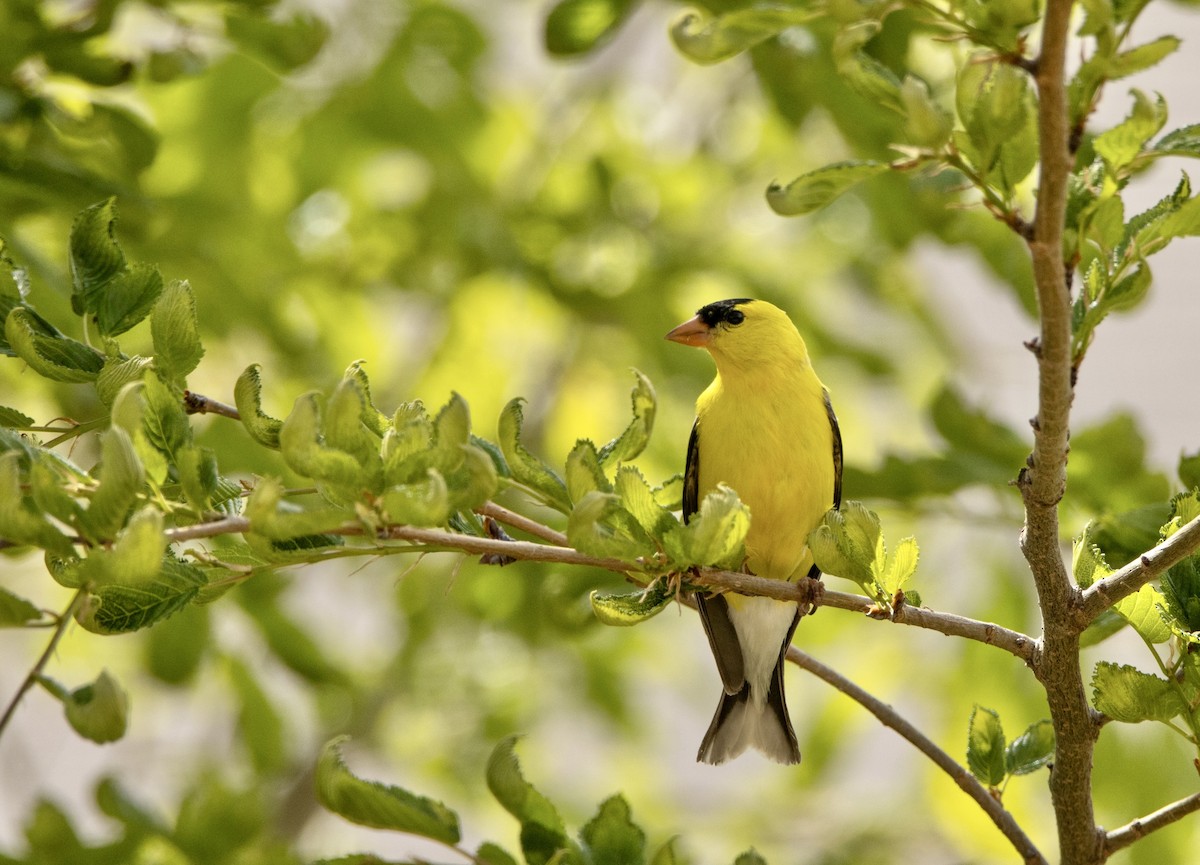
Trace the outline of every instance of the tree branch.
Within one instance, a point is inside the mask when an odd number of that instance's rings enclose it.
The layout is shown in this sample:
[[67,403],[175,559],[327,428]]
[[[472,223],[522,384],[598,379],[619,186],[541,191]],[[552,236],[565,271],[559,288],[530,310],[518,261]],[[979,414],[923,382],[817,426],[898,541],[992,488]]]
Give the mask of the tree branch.
[[1119,828],[1107,833],[1104,840],[1103,857],[1106,858],[1155,831],[1169,825],[1190,814],[1200,810],[1200,792],[1175,802]]
[[15,713],[17,707],[24,696],[35,684],[53,655],[55,650],[87,592],[85,588],[79,588],[68,605],[59,617],[47,646],[8,704],[0,721],[0,734],[2,734]]
[[1033,238],[1029,241],[1040,323],[1037,357],[1039,391],[1033,450],[1018,479],[1026,516],[1020,544],[1033,576],[1043,620],[1042,650],[1032,668],[1045,689],[1056,739],[1054,769],[1049,779],[1062,865],[1087,865],[1098,862],[1104,837],[1095,824],[1092,796],[1092,759],[1096,728],[1084,689],[1079,653],[1079,632],[1074,626],[1081,593],[1071,580],[1061,554],[1058,506],[1065,491],[1070,409],[1074,390],[1071,302],[1063,244],[1067,189],[1073,166],[1069,140],[1071,131],[1066,92],[1066,57],[1073,0],[1047,0],[1043,21],[1040,53],[1034,69],[1038,96],[1039,174]]
[[187,414],[216,414],[237,420],[241,419],[240,412],[234,407],[194,392],[185,390],[183,394],[183,403]]
[[1143,585],[1158,577],[1174,565],[1200,549],[1200,516],[1192,520],[1155,547],[1104,579],[1098,581],[1083,591],[1078,622],[1081,629],[1114,604],[1138,590]]
[[959,787],[979,805],[1020,854],[1028,865],[1047,865],[1047,861],[1009,812],[961,765],[892,708],[831,668],[793,646],[788,649],[787,659],[826,682],[859,703],[876,717],[880,722],[894,730],[942,769]]

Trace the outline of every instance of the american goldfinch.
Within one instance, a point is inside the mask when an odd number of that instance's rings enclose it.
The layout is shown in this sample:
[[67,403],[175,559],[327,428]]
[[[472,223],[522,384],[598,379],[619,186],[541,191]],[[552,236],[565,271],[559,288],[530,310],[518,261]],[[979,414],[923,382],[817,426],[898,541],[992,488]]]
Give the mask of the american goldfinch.
[[[717,365],[716,378],[697,400],[697,417],[689,439],[683,497],[684,519],[696,512],[704,496],[722,482],[733,488],[750,510],[751,524],[746,540],[746,570],[765,578],[795,581],[807,575],[820,578],[805,540],[830,507],[838,507],[841,499],[842,449],[840,431],[828,394],[812,367],[805,343],[786,313],[766,301],[742,298],[719,301],[702,307],[694,318],[668,332],[666,339],[708,350]],[[752,747],[779,763],[799,763],[800,753],[785,703],[783,680],[784,657],[802,613],[796,603],[727,593],[697,596],[699,611],[725,690],[698,753],[698,761],[719,764]]]

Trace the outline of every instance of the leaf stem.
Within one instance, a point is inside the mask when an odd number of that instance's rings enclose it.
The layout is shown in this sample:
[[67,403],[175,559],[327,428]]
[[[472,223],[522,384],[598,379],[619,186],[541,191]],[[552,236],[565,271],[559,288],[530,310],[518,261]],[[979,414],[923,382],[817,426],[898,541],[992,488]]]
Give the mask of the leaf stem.
[[8,704],[0,721],[0,734],[1,736],[14,715],[18,705],[25,695],[41,678],[44,670],[73,618],[76,611],[82,603],[87,594],[87,587],[81,587],[76,592],[67,607],[59,616],[46,648],[26,677]]

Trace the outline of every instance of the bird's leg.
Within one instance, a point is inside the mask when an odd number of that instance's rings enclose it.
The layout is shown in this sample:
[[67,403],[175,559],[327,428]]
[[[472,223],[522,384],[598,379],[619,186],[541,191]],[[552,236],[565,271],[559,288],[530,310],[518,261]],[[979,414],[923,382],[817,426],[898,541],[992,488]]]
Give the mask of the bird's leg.
[[803,595],[801,604],[804,609],[804,615],[810,615],[815,613],[824,594],[825,588],[824,584],[820,579],[806,576],[797,581],[797,586]]

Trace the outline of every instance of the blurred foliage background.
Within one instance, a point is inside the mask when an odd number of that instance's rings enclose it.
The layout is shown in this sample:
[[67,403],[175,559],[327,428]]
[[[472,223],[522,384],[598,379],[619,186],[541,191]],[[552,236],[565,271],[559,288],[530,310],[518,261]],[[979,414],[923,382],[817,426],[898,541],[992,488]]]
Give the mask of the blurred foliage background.
[[[54,321],[68,317],[70,280],[63,250],[74,214],[115,194],[126,253],[192,283],[208,351],[190,387],[229,402],[235,377],[249,362],[263,365],[268,410],[282,417],[300,392],[332,385],[351,361],[366,360],[378,406],[464,395],[484,436],[511,396],[528,398],[526,440],[557,464],[580,435],[608,439],[625,424],[631,365],[655,381],[660,401],[657,431],[639,466],[654,481],[681,472],[694,399],[712,375],[710,362],[661,338],[702,303],[730,296],[760,296],[788,309],[805,335],[840,416],[847,457],[846,494],[882,511],[891,537],[915,532],[924,551],[916,584],[925,603],[1037,633],[1032,590],[1016,546],[1020,499],[1007,486],[1029,449],[1026,430],[1007,425],[985,398],[998,367],[972,346],[913,256],[933,244],[963,247],[973,279],[952,288],[960,304],[1002,302],[1018,323],[1032,300],[1027,254],[1019,239],[966,197],[954,174],[875,178],[812,218],[782,220],[762,200],[767,183],[848,156],[888,159],[899,125],[844,85],[829,53],[834,27],[819,21],[716,68],[690,65],[673,51],[665,31],[677,5],[607,3],[630,12],[620,32],[581,56],[555,56],[545,47],[546,3],[374,0],[184,3],[125,0],[6,0],[0,17],[0,234],[30,270],[38,309]],[[503,570],[436,556],[300,569],[247,583],[218,605],[191,608],[145,633],[109,639],[70,630],[48,672],[72,686],[110,667],[132,695],[131,734],[103,749],[74,738],[53,701],[33,693],[0,745],[0,861],[115,861],[137,848],[140,862],[292,862],[369,848],[382,856],[420,855],[420,843],[353,827],[317,810],[309,776],[321,742],[347,732],[355,768],[445,800],[463,813],[467,837],[510,841],[515,830],[483,788],[483,766],[496,741],[520,731],[524,770],[579,825],[609,793],[622,790],[653,841],[677,834],[697,862],[724,862],[751,845],[776,863],[1008,861],[1004,839],[951,782],[846,698],[791,670],[788,695],[806,759],[796,770],[748,758],[717,768],[692,764],[719,685],[699,625],[685,609],[628,631],[594,623],[586,593],[618,582],[607,573],[517,563]],[[979,645],[827,612],[805,621],[797,641],[914,720],[951,754],[962,756],[972,704],[997,708],[1013,733],[1046,715],[1037,690],[1017,661]],[[1141,418],[1119,413],[1072,438],[1070,530],[1093,517],[1161,503],[1178,487],[1172,466],[1147,459]],[[1105,730],[1096,772],[1100,822],[1118,825],[1195,788],[1184,746],[1157,729]],[[937,94],[953,84],[947,50],[904,11],[869,46],[877,60],[920,70]],[[80,387],[49,385],[10,360],[0,365],[2,400],[44,420],[102,414]],[[227,419],[195,420],[225,470],[251,477],[284,471]],[[1016,780],[1004,800],[1037,841],[1053,846],[1044,775]],[[1120,855],[1126,862],[1185,862],[1200,836],[1187,820]],[[0,693],[11,693],[45,644],[39,632],[4,632]],[[6,555],[0,564],[39,605],[61,609],[68,594],[45,581],[40,558]],[[176,830],[172,849],[138,848],[129,808]],[[995,337],[1017,346],[1034,331],[1025,325]],[[1035,406],[1032,363],[1024,370],[1028,412]],[[107,846],[114,859],[86,858],[83,849]]]

